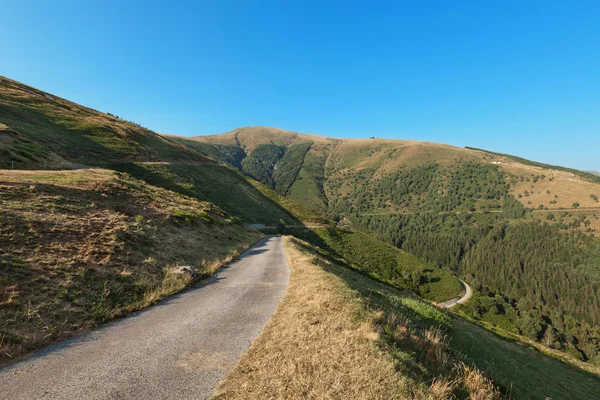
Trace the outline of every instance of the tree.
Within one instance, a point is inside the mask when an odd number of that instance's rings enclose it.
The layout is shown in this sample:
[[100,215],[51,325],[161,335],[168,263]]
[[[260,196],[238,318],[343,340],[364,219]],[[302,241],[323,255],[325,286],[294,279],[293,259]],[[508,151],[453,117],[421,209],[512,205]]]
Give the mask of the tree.
[[532,339],[537,340],[542,328],[541,322],[541,318],[533,315],[525,315],[520,321],[520,329],[522,334]]
[[581,205],[577,202],[574,202],[572,205],[572,207],[576,209],[577,208]]
[[556,336],[554,327],[552,325],[548,325],[545,331],[542,341],[546,346],[552,348],[554,344],[555,338]]

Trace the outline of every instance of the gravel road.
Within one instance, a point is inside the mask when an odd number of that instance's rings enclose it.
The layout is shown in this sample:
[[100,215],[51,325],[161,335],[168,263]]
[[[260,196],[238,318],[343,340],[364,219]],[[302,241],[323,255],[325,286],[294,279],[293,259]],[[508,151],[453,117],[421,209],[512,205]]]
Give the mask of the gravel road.
[[184,292],[145,310],[105,326],[88,334],[50,347],[25,360],[0,369],[0,397],[13,400],[22,399],[201,399],[209,397],[216,385],[247,349],[275,311],[289,281],[289,268],[284,251],[281,237],[268,237],[243,254],[240,260],[224,268],[213,277]]

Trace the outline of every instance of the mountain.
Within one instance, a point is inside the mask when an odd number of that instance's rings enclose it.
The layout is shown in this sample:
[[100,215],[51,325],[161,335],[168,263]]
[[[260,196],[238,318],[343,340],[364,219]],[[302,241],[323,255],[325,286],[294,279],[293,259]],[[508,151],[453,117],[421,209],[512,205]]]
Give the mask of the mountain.
[[596,171],[587,171],[588,173],[598,176],[600,176],[600,172]]
[[513,156],[472,148],[459,148],[442,144],[401,140],[373,139],[335,139],[264,127],[245,127],[219,135],[178,138],[174,140],[256,179],[288,198],[344,224],[378,236],[382,240],[417,256],[441,269],[447,269],[472,284],[477,294],[468,306],[461,306],[457,309],[466,316],[514,333],[518,333],[592,363],[600,363],[600,245],[597,237],[600,233],[600,178],[587,172],[539,163]]
[[[596,207],[597,203],[589,196],[600,191],[600,178],[585,172],[533,162],[513,156],[471,148],[461,148],[435,143],[400,140],[374,139],[335,139],[265,127],[247,127],[216,135],[172,139],[222,163],[243,172],[306,206],[339,218],[355,212],[381,213],[476,211],[499,209],[504,194],[514,195],[525,206],[539,207],[541,203],[549,209],[572,208],[573,203],[578,202],[581,207]],[[459,194],[460,179],[471,182],[471,186]],[[404,178],[408,178],[413,183],[407,185]],[[529,187],[531,180],[535,180],[533,188]]]

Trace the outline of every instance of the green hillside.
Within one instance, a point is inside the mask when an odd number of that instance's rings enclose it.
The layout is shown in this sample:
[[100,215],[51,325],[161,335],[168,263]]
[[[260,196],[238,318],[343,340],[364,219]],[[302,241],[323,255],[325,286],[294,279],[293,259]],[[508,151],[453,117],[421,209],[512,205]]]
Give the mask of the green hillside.
[[[313,256],[312,260],[343,279],[352,289],[354,294],[363,298],[363,304],[379,313],[381,323],[381,347],[392,353],[397,362],[398,368],[411,378],[418,376],[423,382],[423,374],[433,374],[438,377],[444,376],[448,368],[456,364],[450,359],[453,357],[485,373],[502,392],[502,399],[536,399],[548,397],[555,399],[593,399],[597,397],[597,388],[600,383],[599,370],[583,364],[574,365],[572,360],[566,361],[556,352],[543,354],[522,338],[506,335],[499,331],[502,337],[435,307],[405,291],[399,290],[399,285],[389,285],[359,276],[352,271],[357,269],[361,272],[373,271],[372,266],[386,265],[386,259],[398,257],[398,267],[419,270],[427,265],[420,261],[414,261],[398,252],[391,252],[359,233],[354,234],[342,233],[345,238],[335,242],[327,238],[335,235],[332,231],[319,233],[334,249],[313,238],[313,246],[302,248]],[[482,390],[469,396],[464,393],[456,393],[456,398],[496,398]],[[450,357],[432,357],[440,347],[451,353]],[[412,347],[426,331],[429,340],[421,346]],[[461,382],[462,378],[458,375],[455,383]],[[438,397],[434,395],[430,399],[455,397]],[[438,362],[427,365],[433,359]],[[335,268],[341,264],[346,268]],[[322,262],[325,257],[330,263]]]
[[0,76],[0,168],[23,170],[38,169],[70,169],[75,164],[108,168],[126,172],[151,184],[189,196],[201,201],[210,201],[232,215],[251,223],[273,224],[282,219],[291,222],[295,219],[275,202],[266,197],[235,172],[199,152],[209,155],[220,161],[229,160],[233,166],[241,165],[243,151],[237,147],[219,147],[218,151],[206,144],[194,143],[198,148],[193,148],[113,115],[87,108]]
[[[586,362],[600,365],[600,254],[598,237],[600,233],[600,184],[594,175],[572,169],[547,165],[500,153],[423,142],[375,139],[334,139],[262,127],[246,127],[221,135],[190,138],[188,143],[206,143],[215,146],[236,146],[246,154],[240,171],[256,178],[273,189],[278,189],[290,199],[338,221],[350,221],[358,229],[376,234],[384,241],[430,262],[437,271],[448,270],[474,285],[477,295],[471,305],[463,307],[460,312],[471,317],[529,337]],[[275,182],[283,169],[283,154],[290,154],[301,141],[312,143],[303,156],[298,153],[295,179],[288,183],[294,173],[287,174],[284,188]],[[260,166],[250,171],[244,168],[244,163]],[[262,157],[266,149],[272,149],[269,157]],[[264,161],[264,165],[255,162],[256,157]]]

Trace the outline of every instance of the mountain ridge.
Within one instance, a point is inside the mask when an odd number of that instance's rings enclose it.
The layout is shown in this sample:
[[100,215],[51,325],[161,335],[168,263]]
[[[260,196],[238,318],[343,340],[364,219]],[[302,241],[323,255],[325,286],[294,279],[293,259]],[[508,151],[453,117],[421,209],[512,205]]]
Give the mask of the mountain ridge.
[[[368,180],[379,180],[399,172],[434,164],[446,169],[455,170],[459,164],[472,163],[498,169],[507,180],[517,177],[545,175],[562,182],[581,181],[581,185],[592,191],[589,183],[600,183],[600,178],[587,172],[530,161],[519,157],[470,147],[463,148],[439,143],[397,139],[330,138],[313,134],[304,134],[276,128],[258,126],[238,128],[222,134],[190,137],[170,136],[174,141],[185,145],[217,161],[228,165],[258,180],[283,194],[288,195],[308,207],[314,208],[322,212],[329,208],[329,198],[333,195],[326,185],[329,180],[345,180],[339,176],[349,175],[369,175]],[[596,206],[585,196],[575,199],[569,192],[565,191],[558,201],[535,195],[545,202],[545,206],[551,208],[567,208],[576,201],[584,207]],[[289,157],[294,163],[281,162],[289,149],[296,149],[304,143],[309,146],[302,160],[300,155]],[[275,170],[289,169],[286,173],[288,181],[278,185]],[[532,199],[525,199],[513,190],[512,194],[527,207]],[[269,159],[267,164],[256,163],[254,158]],[[351,189],[346,185],[340,191],[347,192]],[[389,211],[409,211],[401,208]]]

